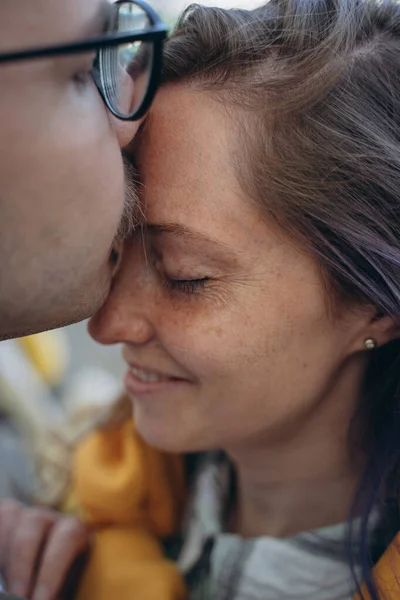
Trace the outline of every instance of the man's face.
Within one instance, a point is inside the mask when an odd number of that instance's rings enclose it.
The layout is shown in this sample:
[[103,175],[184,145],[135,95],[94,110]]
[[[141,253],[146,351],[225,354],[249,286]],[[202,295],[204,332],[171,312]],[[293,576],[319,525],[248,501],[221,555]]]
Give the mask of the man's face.
[[[113,267],[111,256],[112,247],[124,208],[124,172],[121,147],[130,141],[137,129],[137,124],[118,122],[108,113],[90,75],[94,55],[90,53],[0,65],[0,339],[38,331],[83,319],[101,305],[108,291]],[[75,41],[102,34],[102,0],[36,0],[28,3],[24,0],[0,0],[0,53],[10,51]]]

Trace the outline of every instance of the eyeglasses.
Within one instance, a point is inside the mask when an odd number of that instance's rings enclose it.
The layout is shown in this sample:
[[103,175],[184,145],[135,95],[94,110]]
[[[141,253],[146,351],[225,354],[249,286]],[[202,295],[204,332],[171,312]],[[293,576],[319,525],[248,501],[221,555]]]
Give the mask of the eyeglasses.
[[90,52],[96,52],[92,72],[94,81],[108,109],[119,119],[131,121],[142,118],[150,106],[158,86],[161,70],[163,43],[167,35],[168,29],[154,10],[144,0],[120,0],[111,4],[104,35],[97,38],[75,43],[19,51],[0,55],[0,65],[10,62]]

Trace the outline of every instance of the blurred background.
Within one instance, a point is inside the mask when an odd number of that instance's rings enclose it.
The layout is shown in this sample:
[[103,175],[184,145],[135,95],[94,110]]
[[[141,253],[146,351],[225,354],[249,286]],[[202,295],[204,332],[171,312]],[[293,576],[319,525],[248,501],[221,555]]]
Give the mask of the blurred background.
[[[181,11],[187,7],[191,3],[186,0],[168,0],[168,3],[163,0],[152,0],[150,3],[162,16],[166,22],[172,25]],[[260,0],[214,0],[216,1],[208,0],[204,0],[197,3],[209,6],[216,6],[226,8],[253,8],[261,4]]]

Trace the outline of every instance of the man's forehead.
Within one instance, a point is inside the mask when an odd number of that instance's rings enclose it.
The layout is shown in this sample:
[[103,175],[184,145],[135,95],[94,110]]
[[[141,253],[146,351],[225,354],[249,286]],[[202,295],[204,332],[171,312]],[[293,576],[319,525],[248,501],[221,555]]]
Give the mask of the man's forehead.
[[80,40],[101,33],[103,23],[111,4],[111,0],[36,0],[29,2],[25,0],[0,0],[0,51],[2,52],[22,47],[42,46]]

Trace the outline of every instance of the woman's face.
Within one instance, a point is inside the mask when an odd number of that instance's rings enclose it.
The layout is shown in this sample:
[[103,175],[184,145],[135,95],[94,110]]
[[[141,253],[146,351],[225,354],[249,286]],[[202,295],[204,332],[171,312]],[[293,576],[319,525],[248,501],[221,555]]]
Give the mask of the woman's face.
[[126,385],[134,406],[134,415],[138,429],[149,443],[169,451],[190,451],[214,448],[229,448],[261,439],[273,441],[296,430],[302,420],[352,389],[360,372],[353,376],[348,358],[360,344],[361,314],[343,310],[337,320],[328,315],[324,290],[314,262],[271,224],[265,223],[238,183],[231,160],[237,126],[218,103],[201,93],[175,87],[164,89],[159,93],[140,141],[138,164],[143,185],[142,200],[148,224],[144,235],[139,233],[127,243],[119,272],[107,303],[91,322],[90,331],[97,340],[104,343],[124,342],[123,355],[129,366]]

